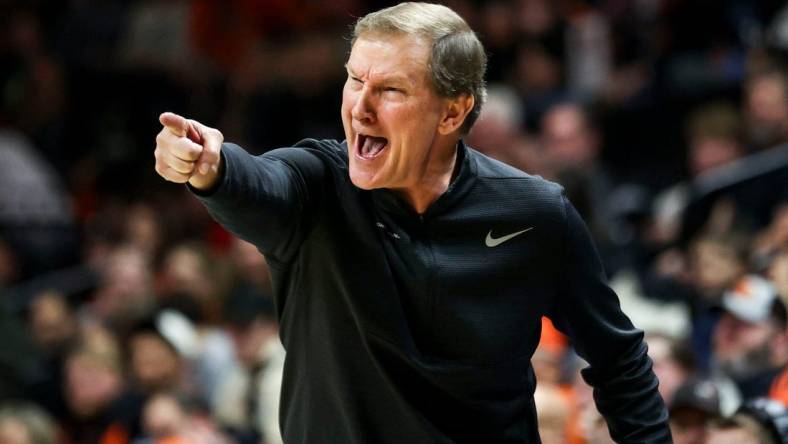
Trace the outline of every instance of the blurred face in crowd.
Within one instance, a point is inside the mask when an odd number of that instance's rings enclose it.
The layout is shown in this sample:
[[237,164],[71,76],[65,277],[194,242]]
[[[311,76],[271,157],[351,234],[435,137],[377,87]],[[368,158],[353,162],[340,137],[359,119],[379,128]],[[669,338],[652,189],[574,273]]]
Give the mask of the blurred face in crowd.
[[729,286],[744,272],[744,265],[734,249],[721,242],[711,239],[700,239],[692,244],[690,251],[690,269],[696,286],[705,296],[717,294]]
[[236,442],[225,435],[211,416],[206,416],[198,411],[190,410],[179,402],[174,395],[167,393],[159,393],[149,398],[143,409],[141,421],[143,430],[148,440],[143,441],[160,444],[222,444]]
[[[462,122],[467,111],[463,109],[463,114],[456,127],[454,119],[447,123],[448,105],[459,100],[442,98],[435,92],[428,74],[428,63],[431,53],[431,44],[422,38],[401,34],[376,35],[361,35],[354,44],[347,65],[348,77],[343,90],[342,119],[348,147],[350,178],[357,187],[364,189],[386,188],[394,190],[414,190],[428,181],[435,166],[440,165],[447,155],[454,156],[454,150],[445,150],[454,146],[449,136]],[[471,107],[474,100],[469,98]]]
[[46,292],[38,295],[31,305],[29,322],[33,337],[39,347],[47,352],[54,353],[61,349],[73,336],[76,330],[75,321],[63,295],[55,292]]
[[9,418],[0,422],[0,442],[7,444],[35,444],[25,424],[18,420]]
[[514,90],[501,87],[492,87],[488,91],[487,99],[476,122],[470,132],[464,139],[467,144],[487,155],[524,171],[537,172],[541,155],[535,155],[537,149],[536,144],[522,129],[522,117],[520,99]]
[[741,320],[726,311],[722,316],[715,328],[713,336],[713,348],[716,361],[722,370],[733,376],[745,376],[759,370],[765,369],[771,366],[772,350],[772,342],[778,333],[776,324],[770,320],[757,323],[752,323]]
[[175,438],[187,425],[187,421],[186,414],[176,399],[169,395],[165,394],[157,394],[150,399],[146,404],[142,413],[142,424],[146,435],[157,440],[163,440],[167,438]]
[[228,330],[235,346],[236,357],[246,368],[253,368],[265,358],[264,353],[264,348],[270,339],[276,337],[278,331],[274,323],[260,318],[253,320],[249,325],[243,326],[229,326]]
[[253,282],[269,292],[271,287],[269,271],[265,258],[257,249],[254,245],[238,238],[233,238],[230,258],[235,268],[244,279]]
[[176,352],[157,335],[149,332],[143,332],[135,335],[130,339],[131,362],[133,374],[143,390],[149,391],[170,389],[177,386],[181,373],[181,361]]
[[740,157],[742,150],[740,145],[737,140],[721,137],[698,137],[691,141],[689,149],[689,162],[691,171],[693,175],[698,175],[727,164]]
[[59,438],[54,420],[48,413],[37,406],[24,402],[4,401],[0,411],[0,443],[7,444],[53,444],[63,442]]
[[670,427],[673,438],[674,444],[705,444],[707,436],[707,425],[709,418],[707,414],[699,410],[692,408],[683,408],[671,411],[670,418]]
[[112,323],[123,323],[137,318],[147,311],[152,303],[152,273],[148,259],[141,250],[131,247],[117,247],[110,254],[102,268],[103,283],[93,296],[93,308],[99,317]]
[[788,137],[788,87],[784,78],[777,74],[771,74],[757,77],[751,81],[747,88],[746,106],[750,137],[757,143],[766,144],[779,143]]
[[519,50],[516,57],[515,70],[515,79],[518,90],[526,96],[543,94],[560,87],[561,83],[561,73],[560,62],[553,56],[541,45],[529,44]]
[[564,104],[555,107],[548,111],[542,122],[542,136],[546,159],[554,169],[559,170],[570,168],[584,168],[592,164],[598,153],[598,141],[596,133],[588,126],[587,120],[581,108],[573,104]]
[[522,31],[529,35],[539,35],[548,31],[554,24],[556,20],[555,10],[552,3],[546,0],[520,0],[517,2],[517,14],[516,18]]
[[155,211],[150,205],[142,204],[138,204],[130,207],[127,214],[125,222],[126,223],[125,230],[129,243],[147,254],[152,255],[156,252],[162,241],[163,233],[163,229],[161,225],[161,221],[157,216]]
[[205,254],[197,247],[190,245],[179,245],[167,251],[161,268],[160,293],[166,295],[173,295],[178,294],[187,295],[196,301],[207,302],[216,294],[215,281],[209,261]]
[[653,362],[653,369],[659,380],[659,391],[666,403],[670,403],[676,390],[686,379],[688,375],[685,369],[674,359],[672,349],[672,342],[666,337],[652,335],[647,338],[648,348],[648,353]]
[[77,352],[68,359],[65,368],[66,390],[66,398],[71,409],[78,417],[90,417],[98,413],[105,408],[121,394],[122,386],[122,378],[118,371],[105,363],[102,358],[87,352]]

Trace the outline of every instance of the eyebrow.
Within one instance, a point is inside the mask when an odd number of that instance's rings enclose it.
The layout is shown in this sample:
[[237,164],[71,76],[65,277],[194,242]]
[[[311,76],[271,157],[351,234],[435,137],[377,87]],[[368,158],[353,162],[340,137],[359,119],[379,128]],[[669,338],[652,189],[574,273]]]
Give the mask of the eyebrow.
[[[412,83],[408,77],[395,74],[391,74],[393,75],[385,76],[382,78],[380,83],[401,85],[404,86],[408,86]],[[347,63],[344,65],[349,75],[355,78],[360,78],[357,74],[356,75]]]

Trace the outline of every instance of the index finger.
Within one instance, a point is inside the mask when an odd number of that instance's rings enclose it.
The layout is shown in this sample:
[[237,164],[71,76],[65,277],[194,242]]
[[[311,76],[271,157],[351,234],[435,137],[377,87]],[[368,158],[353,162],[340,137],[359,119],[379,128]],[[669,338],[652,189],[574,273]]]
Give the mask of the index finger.
[[185,137],[189,126],[185,118],[181,116],[171,112],[165,112],[160,115],[159,120],[162,125],[168,129],[174,134],[180,137]]

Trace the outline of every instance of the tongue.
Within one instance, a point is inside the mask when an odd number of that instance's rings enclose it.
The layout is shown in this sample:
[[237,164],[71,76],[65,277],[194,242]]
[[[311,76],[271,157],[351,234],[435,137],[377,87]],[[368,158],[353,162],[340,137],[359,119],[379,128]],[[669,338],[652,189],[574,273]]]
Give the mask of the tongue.
[[387,142],[386,138],[370,136],[366,136],[364,139],[363,144],[361,148],[361,155],[366,158],[372,158],[379,154],[385,146]]

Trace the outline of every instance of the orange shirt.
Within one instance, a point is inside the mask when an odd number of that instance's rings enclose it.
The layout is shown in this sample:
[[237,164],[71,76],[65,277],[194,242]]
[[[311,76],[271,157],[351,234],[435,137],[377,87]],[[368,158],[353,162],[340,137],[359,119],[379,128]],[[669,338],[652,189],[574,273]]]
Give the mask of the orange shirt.
[[777,376],[773,382],[769,392],[769,398],[774,399],[781,402],[788,407],[788,366],[786,366],[781,373]]

